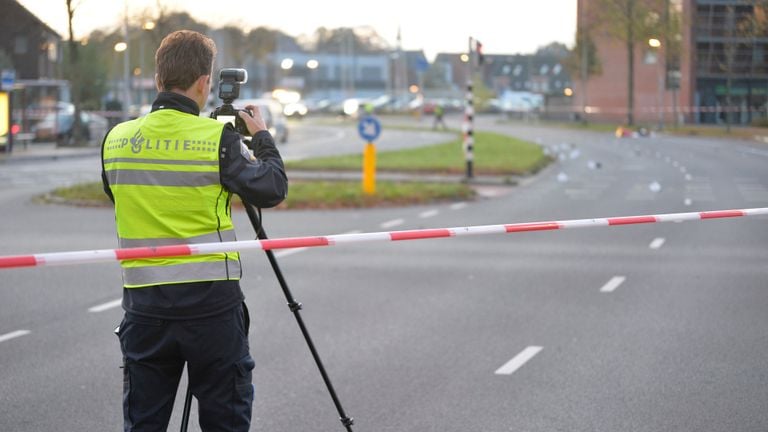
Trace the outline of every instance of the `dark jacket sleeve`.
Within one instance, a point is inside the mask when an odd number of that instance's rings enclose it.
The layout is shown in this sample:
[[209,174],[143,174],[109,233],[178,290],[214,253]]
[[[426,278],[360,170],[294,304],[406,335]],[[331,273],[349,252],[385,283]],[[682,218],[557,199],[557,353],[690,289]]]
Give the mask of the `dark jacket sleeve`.
[[104,162],[104,148],[106,140],[110,133],[112,129],[111,127],[105,135],[102,142],[101,151],[101,162],[102,170],[101,174],[103,186],[103,190],[110,200],[114,203],[114,197],[110,188],[107,177]]
[[240,140],[240,136],[229,127],[225,127],[222,133],[220,159],[221,183],[231,192],[238,195],[248,203],[257,207],[264,208],[275,207],[287,197],[288,183],[282,159],[269,132],[261,131],[252,137],[253,157]]

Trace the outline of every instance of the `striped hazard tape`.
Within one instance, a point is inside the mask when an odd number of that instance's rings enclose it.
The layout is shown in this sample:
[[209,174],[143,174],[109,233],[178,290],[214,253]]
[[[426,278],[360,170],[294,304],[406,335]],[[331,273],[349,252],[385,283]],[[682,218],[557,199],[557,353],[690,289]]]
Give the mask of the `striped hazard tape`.
[[620,217],[540,222],[430,229],[304,237],[210,243],[189,244],[149,247],[61,252],[8,256],[0,256],[0,269],[52,265],[69,265],[119,261],[131,259],[169,257],[253,250],[272,250],[328,246],[351,243],[415,240],[488,234],[497,234],[579,228],[611,226],[714,219],[768,215],[768,208],[742,209]]

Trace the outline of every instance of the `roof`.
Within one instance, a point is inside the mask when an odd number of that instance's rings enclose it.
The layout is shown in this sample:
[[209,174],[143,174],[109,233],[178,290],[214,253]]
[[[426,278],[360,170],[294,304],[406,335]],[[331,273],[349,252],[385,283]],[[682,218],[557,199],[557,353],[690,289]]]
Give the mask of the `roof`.
[[42,27],[48,32],[60,39],[64,38],[43,21],[23,6],[22,4],[15,0],[0,0],[0,9],[4,11],[4,15],[12,16],[13,12],[6,12],[11,10],[11,8],[15,8],[22,13],[30,18]]

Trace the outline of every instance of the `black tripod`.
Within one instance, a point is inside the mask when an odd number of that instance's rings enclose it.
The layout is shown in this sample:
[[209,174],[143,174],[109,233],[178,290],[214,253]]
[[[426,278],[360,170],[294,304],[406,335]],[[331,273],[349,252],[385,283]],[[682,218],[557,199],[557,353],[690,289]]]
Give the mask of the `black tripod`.
[[[280,269],[274,254],[271,250],[265,250],[266,254],[286,298],[289,309],[293,312],[302,333],[324,381],[337,410],[342,424],[348,432],[353,432],[351,427],[354,423],[353,418],[347,416],[344,411],[334,389],[301,316],[300,311],[302,308],[302,304],[297,302],[293,297]],[[261,224],[261,220],[252,206],[243,201],[243,205],[259,240],[265,240],[268,238]],[[185,399],[185,404],[182,417],[181,432],[187,432],[187,427],[189,419],[189,412],[192,398],[191,391],[188,387]]]

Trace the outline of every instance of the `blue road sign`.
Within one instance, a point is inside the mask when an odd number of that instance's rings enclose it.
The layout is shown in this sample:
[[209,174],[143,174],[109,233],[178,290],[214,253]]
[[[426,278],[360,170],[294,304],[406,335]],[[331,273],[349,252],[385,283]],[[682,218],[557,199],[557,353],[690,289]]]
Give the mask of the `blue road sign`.
[[428,61],[423,57],[419,57],[416,61],[416,68],[418,72],[426,72],[429,68],[430,65]]
[[365,116],[360,119],[358,126],[358,131],[361,137],[366,140],[370,142],[376,140],[379,136],[381,132],[381,124],[377,118],[373,116]]
[[1,75],[0,86],[0,90],[5,91],[11,91],[13,88],[15,80],[15,70],[11,70],[3,69],[0,75]]

